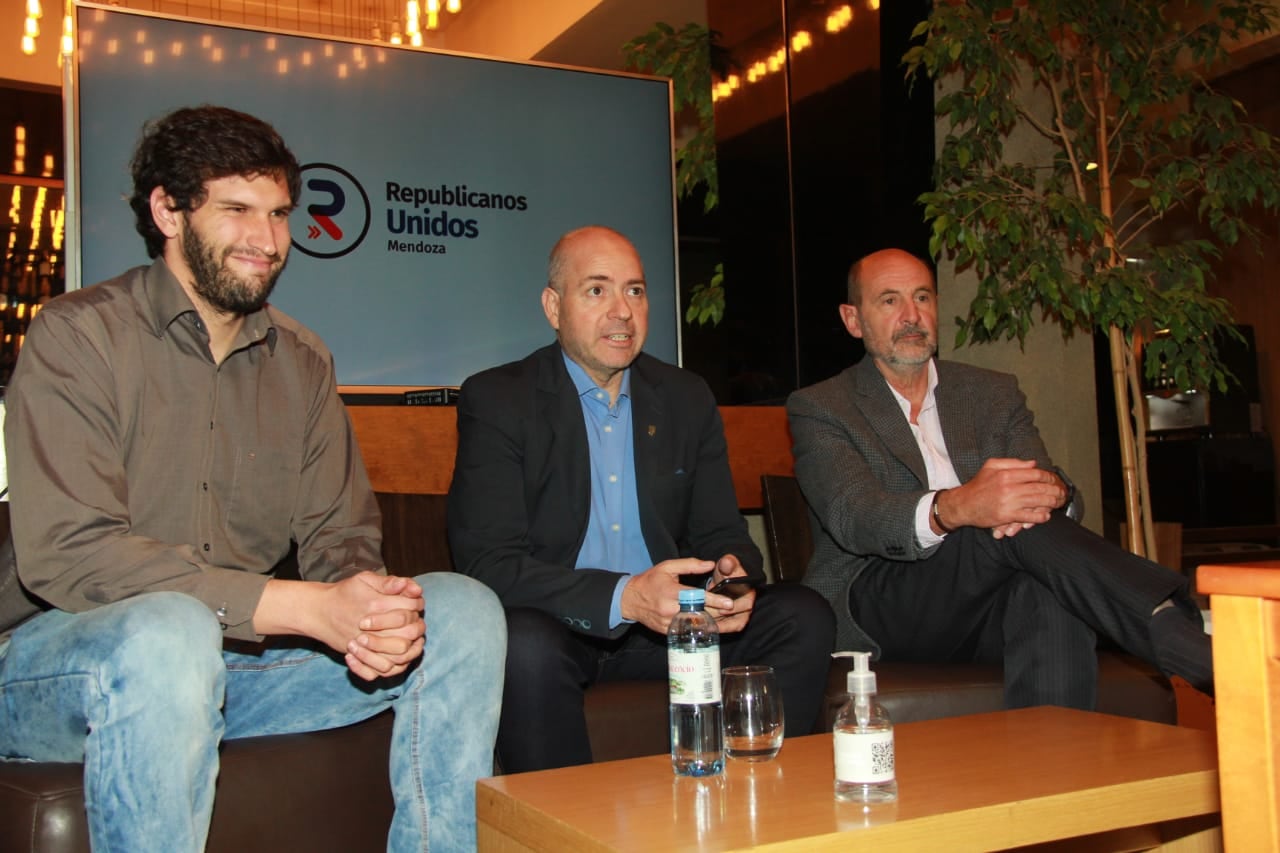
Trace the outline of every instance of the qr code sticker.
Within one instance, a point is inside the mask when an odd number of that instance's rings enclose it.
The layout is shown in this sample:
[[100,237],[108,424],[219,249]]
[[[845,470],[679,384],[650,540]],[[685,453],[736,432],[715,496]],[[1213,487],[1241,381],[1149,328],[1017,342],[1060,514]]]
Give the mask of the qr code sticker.
[[895,771],[893,742],[871,743],[872,772],[877,775],[884,774],[891,774]]

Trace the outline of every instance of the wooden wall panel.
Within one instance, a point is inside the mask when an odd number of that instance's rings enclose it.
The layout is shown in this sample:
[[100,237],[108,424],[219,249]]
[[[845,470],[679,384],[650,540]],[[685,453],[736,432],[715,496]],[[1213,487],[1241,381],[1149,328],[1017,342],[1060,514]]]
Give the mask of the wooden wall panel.
[[[381,493],[436,495],[448,493],[457,445],[456,410],[452,407],[418,406],[355,406],[348,408],[374,490]],[[721,407],[737,498],[742,509],[757,509],[761,507],[760,474],[792,474],[791,442],[784,408],[779,406]]]
[[759,509],[762,505],[760,478],[762,474],[793,474],[792,444],[784,406],[739,406],[721,408],[736,493],[740,507],[747,509]]
[[457,445],[456,410],[453,406],[358,406],[347,407],[373,488],[377,492],[400,494],[446,494],[451,480]]

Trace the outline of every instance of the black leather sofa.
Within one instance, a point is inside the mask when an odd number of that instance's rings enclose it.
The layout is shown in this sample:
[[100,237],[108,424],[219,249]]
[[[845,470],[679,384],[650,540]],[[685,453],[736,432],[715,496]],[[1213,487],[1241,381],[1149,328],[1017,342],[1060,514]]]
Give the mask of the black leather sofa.
[[[392,809],[387,773],[390,716],[385,715],[355,726],[327,732],[246,739],[225,743],[208,848],[215,853],[354,853],[383,850]],[[0,762],[0,852],[81,853],[88,850],[79,764],[27,764]],[[1000,709],[1003,685],[998,667],[882,664],[876,666],[882,702],[896,723]],[[587,691],[588,727],[597,761],[659,753],[667,750],[666,687],[664,681],[602,684]],[[443,496],[378,494],[384,517],[384,558],[391,571],[450,570],[445,534]],[[1169,723],[1177,721],[1174,693],[1167,680],[1139,661],[1115,652],[1100,653],[1099,711]],[[802,574],[811,549],[808,514],[792,478],[764,477],[766,534],[775,572],[782,582],[793,582]],[[826,731],[844,697],[846,662],[834,662],[828,679],[827,712],[818,729]],[[2,505],[0,534],[7,536],[7,505]]]

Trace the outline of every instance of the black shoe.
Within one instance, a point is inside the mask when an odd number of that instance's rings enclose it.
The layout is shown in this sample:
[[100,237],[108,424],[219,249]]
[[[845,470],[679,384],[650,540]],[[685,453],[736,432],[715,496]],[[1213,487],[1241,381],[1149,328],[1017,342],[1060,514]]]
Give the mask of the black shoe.
[[1211,638],[1204,631],[1199,619],[1193,619],[1176,606],[1163,608],[1151,617],[1149,630],[1156,658],[1155,663],[1166,676],[1179,676],[1201,692],[1214,696],[1214,688]]

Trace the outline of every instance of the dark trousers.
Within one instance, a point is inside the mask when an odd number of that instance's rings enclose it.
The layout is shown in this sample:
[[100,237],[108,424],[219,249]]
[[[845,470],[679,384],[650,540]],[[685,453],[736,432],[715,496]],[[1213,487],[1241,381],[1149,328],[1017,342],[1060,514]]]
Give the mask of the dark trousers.
[[1099,635],[1140,658],[1156,663],[1149,630],[1152,609],[1170,596],[1193,620],[1200,616],[1188,597],[1185,577],[1131,554],[1056,512],[1050,521],[996,541],[986,529],[964,528],[950,535],[929,558],[913,562],[873,561],[854,581],[850,594],[851,616],[880,646],[882,659],[891,661],[1003,663],[1007,707],[1023,707],[1044,704],[1090,709],[1096,705],[1097,662],[1096,641]]
[[[637,624],[618,640],[604,640],[572,632],[564,624],[544,612],[528,608],[507,609],[508,647],[503,704],[497,744],[498,759],[506,773],[591,763],[592,758],[584,712],[584,690],[594,682],[667,678],[667,638]],[[783,584],[760,589],[746,630],[721,636],[721,665],[758,664],[773,665],[783,701],[787,736],[811,734],[821,710],[834,638],[834,615],[824,598],[804,586]]]

